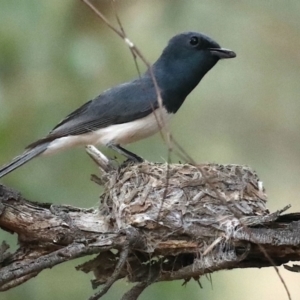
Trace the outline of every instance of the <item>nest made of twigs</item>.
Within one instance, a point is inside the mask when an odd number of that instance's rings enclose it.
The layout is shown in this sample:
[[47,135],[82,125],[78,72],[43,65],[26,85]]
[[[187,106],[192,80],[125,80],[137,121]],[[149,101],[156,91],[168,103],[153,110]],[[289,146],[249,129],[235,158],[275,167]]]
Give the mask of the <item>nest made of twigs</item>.
[[[253,170],[246,166],[210,164],[206,165],[176,164],[147,163],[135,164],[129,164],[110,172],[109,176],[105,175],[105,191],[101,197],[101,203],[100,210],[103,214],[107,214],[114,229],[121,229],[130,226],[150,231],[153,238],[170,239],[170,232],[176,232],[176,236],[183,235],[197,235],[198,240],[204,237],[215,238],[225,233],[228,237],[233,230],[238,230],[241,223],[248,225],[258,223],[261,216],[266,216],[269,212],[265,205],[267,198],[262,184]],[[153,251],[153,244],[148,250]]]

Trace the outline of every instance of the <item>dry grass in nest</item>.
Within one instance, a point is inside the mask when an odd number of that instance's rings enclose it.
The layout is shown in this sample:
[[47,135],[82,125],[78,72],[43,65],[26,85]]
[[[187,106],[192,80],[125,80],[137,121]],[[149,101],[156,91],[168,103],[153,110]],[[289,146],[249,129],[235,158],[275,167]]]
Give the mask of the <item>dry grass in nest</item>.
[[151,253],[157,249],[159,253],[169,245],[174,250],[184,247],[191,248],[191,252],[199,251],[199,246],[210,245],[217,239],[221,237],[227,240],[231,237],[233,232],[245,225],[254,225],[262,222],[262,217],[268,215],[269,211],[265,206],[266,198],[263,187],[255,172],[246,166],[209,164],[196,166],[189,164],[164,164],[148,162],[134,165],[129,164],[110,172],[109,176],[104,176],[106,190],[101,197],[101,203],[100,212],[109,215],[110,221],[114,230],[125,229],[131,226],[141,229],[147,238],[146,251]]

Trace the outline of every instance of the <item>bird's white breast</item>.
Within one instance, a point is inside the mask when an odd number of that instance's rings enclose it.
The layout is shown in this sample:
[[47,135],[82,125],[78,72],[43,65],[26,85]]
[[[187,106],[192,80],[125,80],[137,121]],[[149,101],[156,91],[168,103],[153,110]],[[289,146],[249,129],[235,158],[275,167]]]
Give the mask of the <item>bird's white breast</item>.
[[125,145],[139,140],[145,138],[154,134],[164,127],[169,120],[170,116],[167,112],[165,108],[157,109],[147,116],[137,120],[120,124],[112,125],[87,133],[79,135],[62,137],[57,139],[50,143],[47,149],[44,153],[45,155],[52,154],[71,147],[90,144],[93,145],[109,145],[107,144]]

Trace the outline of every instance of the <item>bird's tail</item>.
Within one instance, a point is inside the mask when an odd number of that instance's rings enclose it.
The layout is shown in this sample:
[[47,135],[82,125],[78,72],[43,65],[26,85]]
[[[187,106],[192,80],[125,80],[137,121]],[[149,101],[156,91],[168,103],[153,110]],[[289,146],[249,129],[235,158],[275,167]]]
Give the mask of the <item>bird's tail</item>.
[[46,142],[38,145],[33,148],[27,150],[20,155],[16,157],[9,163],[5,165],[0,168],[0,178],[1,178],[16,169],[42,153],[46,150],[50,142]]

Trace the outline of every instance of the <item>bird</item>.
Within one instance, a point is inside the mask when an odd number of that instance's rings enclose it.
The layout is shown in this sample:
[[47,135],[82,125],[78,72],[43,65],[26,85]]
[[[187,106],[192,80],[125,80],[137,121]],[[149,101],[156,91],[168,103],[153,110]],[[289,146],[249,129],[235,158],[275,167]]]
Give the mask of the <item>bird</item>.
[[[236,54],[231,50],[223,48],[215,41],[205,34],[191,31],[181,33],[172,37],[156,62],[137,78],[129,82],[121,84],[106,90],[68,115],[61,121],[44,137],[28,145],[23,153],[4,166],[0,167],[0,178],[13,171],[36,157],[50,155],[75,146],[98,145],[106,146],[120,153],[130,160],[137,162],[144,161],[141,157],[127,150],[123,146],[150,136],[159,131],[179,109],[188,95],[194,89],[209,70],[221,59],[235,58]],[[153,81],[154,77],[157,84]]]

